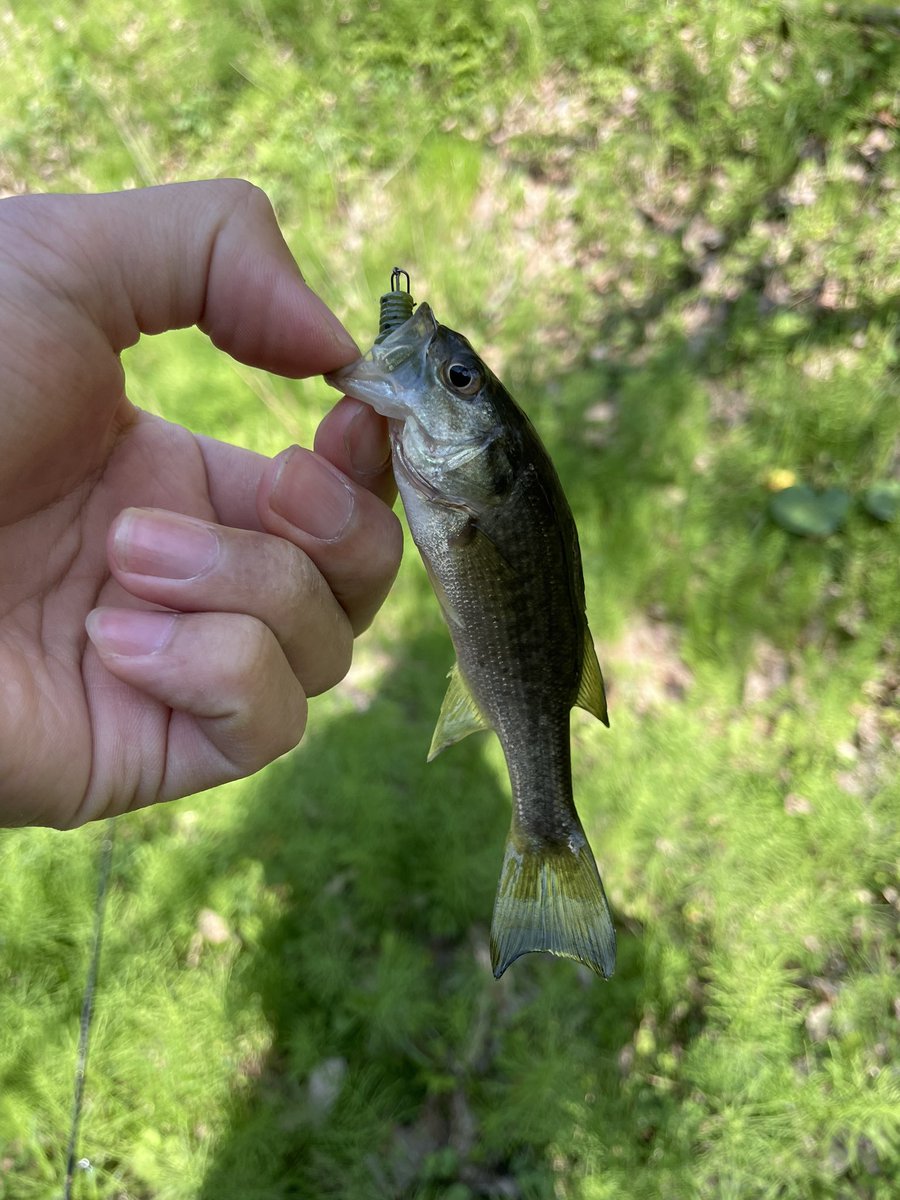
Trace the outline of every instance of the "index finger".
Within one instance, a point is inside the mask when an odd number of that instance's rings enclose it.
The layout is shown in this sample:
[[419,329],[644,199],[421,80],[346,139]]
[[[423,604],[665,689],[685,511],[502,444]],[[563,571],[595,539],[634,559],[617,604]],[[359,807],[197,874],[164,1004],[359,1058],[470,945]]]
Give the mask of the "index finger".
[[283,237],[270,202],[260,189],[239,179],[170,184],[102,195],[42,195],[25,197],[7,213],[41,237],[49,226],[64,234],[64,244],[79,250],[56,264],[55,283],[93,319],[116,353],[135,343],[142,332],[152,334],[196,324],[219,347],[242,362],[292,377],[315,375],[352,360],[359,352],[341,323],[307,285]]

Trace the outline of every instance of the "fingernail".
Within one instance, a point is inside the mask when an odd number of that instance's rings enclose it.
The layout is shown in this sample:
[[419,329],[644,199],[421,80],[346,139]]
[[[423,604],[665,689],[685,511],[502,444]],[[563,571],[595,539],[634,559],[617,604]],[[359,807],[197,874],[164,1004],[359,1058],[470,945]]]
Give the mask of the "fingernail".
[[207,572],[218,560],[220,548],[219,537],[212,527],[200,521],[164,512],[129,509],[122,514],[114,535],[113,552],[121,569],[133,573],[170,579],[186,580],[195,578]]
[[350,520],[355,502],[353,491],[343,477],[321,457],[296,445],[283,454],[270,498],[272,510],[301,530],[320,540],[327,541],[336,540],[345,530]]
[[93,644],[101,651],[122,656],[138,656],[155,654],[169,642],[177,615],[172,613],[102,608],[91,611],[86,618],[86,629]]
[[385,438],[383,425],[380,418],[366,404],[360,404],[359,410],[347,426],[344,436],[344,443],[353,471],[360,476],[369,476],[379,474],[388,468],[391,458],[390,442]]

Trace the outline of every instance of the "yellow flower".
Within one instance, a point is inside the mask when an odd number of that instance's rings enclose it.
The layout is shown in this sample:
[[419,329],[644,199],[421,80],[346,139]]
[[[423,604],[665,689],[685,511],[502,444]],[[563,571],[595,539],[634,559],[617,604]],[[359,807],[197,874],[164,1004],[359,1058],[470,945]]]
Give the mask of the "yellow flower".
[[797,477],[794,471],[784,468],[774,468],[766,475],[766,486],[770,491],[777,492],[792,486],[797,483]]

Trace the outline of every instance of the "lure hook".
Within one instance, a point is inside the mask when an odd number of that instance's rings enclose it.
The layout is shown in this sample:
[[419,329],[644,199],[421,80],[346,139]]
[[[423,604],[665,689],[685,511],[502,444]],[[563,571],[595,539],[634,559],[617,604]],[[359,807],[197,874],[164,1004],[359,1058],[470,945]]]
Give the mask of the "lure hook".
[[[391,291],[381,296],[380,304],[379,330],[374,344],[380,344],[391,333],[411,317],[415,304],[410,292],[411,284],[409,273],[402,268],[394,266],[390,279]],[[401,286],[405,280],[405,289]]]

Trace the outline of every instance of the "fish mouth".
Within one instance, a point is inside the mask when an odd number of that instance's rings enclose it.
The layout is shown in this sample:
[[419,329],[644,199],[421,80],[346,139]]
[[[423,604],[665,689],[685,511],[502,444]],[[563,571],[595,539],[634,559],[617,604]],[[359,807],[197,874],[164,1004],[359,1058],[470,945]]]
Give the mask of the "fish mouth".
[[422,377],[421,364],[428,346],[438,326],[429,305],[423,302],[411,317],[355,362],[325,375],[326,382],[348,395],[368,404],[385,417],[403,420],[409,416],[411,409],[404,396],[413,384]]

